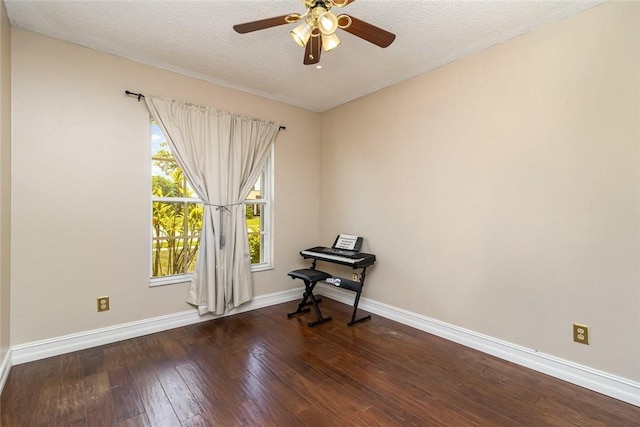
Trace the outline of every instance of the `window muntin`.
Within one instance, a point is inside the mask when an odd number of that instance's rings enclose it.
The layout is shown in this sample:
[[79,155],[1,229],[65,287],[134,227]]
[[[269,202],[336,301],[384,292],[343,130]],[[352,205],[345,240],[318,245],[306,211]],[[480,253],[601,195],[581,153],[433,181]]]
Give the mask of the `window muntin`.
[[[151,285],[161,285],[189,281],[194,270],[200,243],[200,234],[204,209],[204,205],[189,183],[172,155],[165,137],[155,121],[151,120],[151,209],[152,213],[151,254]],[[253,272],[272,268],[271,257],[271,225],[272,159],[273,149],[260,176],[246,200],[245,213]]]

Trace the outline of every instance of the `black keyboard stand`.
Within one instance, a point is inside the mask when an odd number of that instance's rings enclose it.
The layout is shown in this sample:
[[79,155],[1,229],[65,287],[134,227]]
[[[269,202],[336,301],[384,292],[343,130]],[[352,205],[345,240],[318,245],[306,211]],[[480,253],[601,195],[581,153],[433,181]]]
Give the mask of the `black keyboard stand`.
[[331,316],[324,318],[317,303],[322,301],[314,297],[313,291],[318,281],[324,281],[328,284],[333,286],[352,291],[356,293],[351,320],[346,325],[351,326],[357,323],[371,319],[371,315],[367,315],[356,320],[358,306],[366,276],[366,267],[362,267],[359,280],[357,281],[335,276],[316,269],[317,259],[313,259],[311,268],[291,271],[287,274],[293,279],[297,278],[303,280],[305,287],[303,297],[296,311],[287,314],[288,319],[303,313],[311,312],[308,305],[312,305],[318,320],[307,323],[310,327],[331,320]]

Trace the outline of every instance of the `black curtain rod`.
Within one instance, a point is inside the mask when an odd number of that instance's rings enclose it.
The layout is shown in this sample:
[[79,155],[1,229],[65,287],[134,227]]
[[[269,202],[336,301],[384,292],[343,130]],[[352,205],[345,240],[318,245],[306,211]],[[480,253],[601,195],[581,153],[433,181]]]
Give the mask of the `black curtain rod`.
[[[130,96],[134,96],[137,97],[138,101],[141,101],[142,98],[144,98],[144,94],[132,92],[128,90],[125,90],[125,94]],[[284,126],[279,126],[280,130],[286,130],[286,127]]]

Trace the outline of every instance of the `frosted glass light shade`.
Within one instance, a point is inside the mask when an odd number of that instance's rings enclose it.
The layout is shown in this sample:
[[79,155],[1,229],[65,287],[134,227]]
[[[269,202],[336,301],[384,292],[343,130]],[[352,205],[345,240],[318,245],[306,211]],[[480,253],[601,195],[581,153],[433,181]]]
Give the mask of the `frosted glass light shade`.
[[334,33],[338,27],[338,20],[336,16],[332,13],[327,11],[327,12],[320,14],[317,19],[318,25],[320,32],[324,35],[330,35]]
[[311,36],[313,30],[313,26],[308,22],[305,22],[293,29],[290,34],[295,42],[302,47],[305,47],[308,41]]
[[327,52],[332,50],[339,46],[341,42],[337,36],[336,34],[326,35],[322,34],[322,46],[324,51]]

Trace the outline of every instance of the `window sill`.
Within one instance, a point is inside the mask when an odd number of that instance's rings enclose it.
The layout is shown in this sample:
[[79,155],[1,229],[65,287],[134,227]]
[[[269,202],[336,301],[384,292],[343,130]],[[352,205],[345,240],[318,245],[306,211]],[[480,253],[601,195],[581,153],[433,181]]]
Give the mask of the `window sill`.
[[264,271],[273,270],[274,268],[272,264],[270,263],[262,263],[260,264],[253,264],[252,267],[252,273]]
[[149,282],[149,287],[157,287],[161,286],[178,284],[187,283],[192,280],[192,274],[183,274],[185,275],[180,275],[164,277],[156,278],[151,278]]
[[[157,278],[151,278],[149,282],[149,287],[157,287],[169,285],[173,285],[185,283],[189,283],[192,279],[193,274],[183,274],[185,275],[180,275]],[[274,268],[272,264],[269,263],[253,264],[252,267],[252,273],[264,271],[273,270]]]

